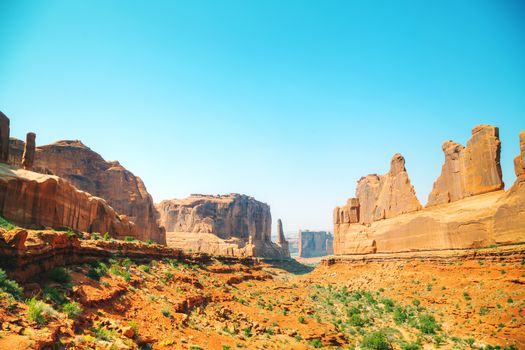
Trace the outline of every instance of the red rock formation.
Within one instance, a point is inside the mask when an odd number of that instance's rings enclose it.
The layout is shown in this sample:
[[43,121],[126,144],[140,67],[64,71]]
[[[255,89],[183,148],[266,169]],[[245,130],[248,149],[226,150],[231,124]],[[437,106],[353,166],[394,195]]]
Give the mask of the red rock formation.
[[35,144],[36,134],[31,132],[27,133],[25,146],[22,158],[22,165],[25,170],[32,170],[33,164],[34,164],[35,152]]
[[401,214],[420,210],[421,206],[416,196],[405,168],[405,161],[402,155],[398,153],[392,157],[391,162],[390,171],[383,175],[371,174],[361,178],[358,182],[356,192],[356,198],[350,198],[345,206],[341,208],[337,207],[334,211],[334,223],[338,224],[343,223],[349,224],[354,223],[369,224],[376,221],[397,216]]
[[24,227],[47,227],[58,228],[65,227],[84,232],[96,232],[103,233],[108,232],[114,237],[137,236],[135,225],[125,216],[117,214],[103,199],[92,196],[88,193],[79,190],[59,177],[40,174],[20,169],[14,169],[6,165],[0,164],[0,215],[17,224]]
[[333,236],[329,232],[321,231],[304,231],[302,229],[299,233],[299,256],[305,258],[317,257],[329,255],[333,254]]
[[[158,243],[165,244],[165,231],[158,223],[158,214],[154,206],[152,198],[141,179],[120,165],[117,161],[109,162],[105,161],[100,155],[77,140],[75,141],[59,141],[53,144],[37,147],[34,165],[34,171],[59,176],[82,190],[104,199],[117,211],[128,216],[130,220],[134,222],[137,228],[137,238],[144,240],[150,239]],[[11,139],[11,153],[18,155],[23,142]],[[21,161],[17,158],[11,156],[10,163],[14,166],[20,166]]]
[[284,234],[283,227],[281,219],[278,219],[277,224],[277,245],[279,245],[287,255],[286,257],[290,257],[289,246],[288,242]]
[[269,206],[245,195],[230,194],[217,196],[205,195],[192,195],[185,199],[163,201],[157,205],[161,224],[166,227],[168,245],[207,252],[212,254],[242,256],[285,257],[290,253],[271,241],[271,216]]
[[[525,154],[525,132],[520,133],[520,146],[521,154],[515,160],[517,178],[515,184],[506,192],[500,190],[474,195],[477,190],[483,192],[491,188],[499,188],[501,176],[499,169],[499,141],[497,141],[497,129],[492,127],[477,127],[473,132],[474,136],[466,148],[453,146],[460,151],[449,153],[458,155],[447,159],[442,175],[433,189],[442,188],[443,184],[453,184],[444,193],[456,193],[450,199],[465,194],[465,198],[437,206],[428,206],[424,209],[365,224],[346,219],[345,212],[351,205],[334,209],[334,254],[364,254],[371,253],[482,247],[493,243],[502,244],[525,242],[525,170],[522,162]],[[484,152],[478,148],[484,145],[490,150]],[[453,163],[452,159],[462,160],[458,163]],[[459,172],[453,174],[451,169],[455,169]],[[475,169],[479,166],[487,169]],[[479,177],[487,179],[482,181]]]
[[7,163],[9,156],[9,145],[10,125],[10,121],[8,117],[0,111],[0,162]]
[[473,128],[471,138],[467,143],[467,147],[449,140],[443,143],[442,147],[445,154],[445,160],[441,174],[434,184],[433,189],[429,196],[427,206],[437,205],[456,201],[469,196],[500,190],[504,188],[500,163],[500,151],[499,128],[488,125],[480,125]]

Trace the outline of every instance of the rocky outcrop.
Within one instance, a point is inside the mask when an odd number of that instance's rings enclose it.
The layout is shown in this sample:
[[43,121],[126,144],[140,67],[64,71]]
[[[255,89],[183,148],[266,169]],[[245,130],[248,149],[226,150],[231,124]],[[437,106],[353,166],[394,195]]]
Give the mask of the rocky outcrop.
[[329,255],[333,255],[333,236],[329,232],[321,231],[305,231],[299,231],[299,256],[305,258],[317,257]]
[[286,239],[283,229],[282,220],[278,218],[277,225],[277,245],[278,245],[282,248],[283,252],[287,253],[286,257],[290,258],[290,253],[288,241]]
[[[158,222],[158,214],[154,206],[152,198],[141,179],[126,169],[116,161],[110,162],[106,161],[98,154],[77,140],[73,141],[59,141],[53,144],[37,147],[34,162],[33,170],[37,172],[59,176],[80,189],[106,200],[117,212],[127,215],[135,224],[137,228],[137,238],[144,240],[150,239],[158,243],[165,244],[165,232]],[[22,166],[19,156],[24,145],[22,141],[11,139],[10,145],[10,164],[14,166]]]
[[467,147],[450,140],[443,143],[442,149],[445,155],[445,160],[441,174],[434,184],[432,191],[429,196],[427,206],[432,206],[452,202],[467,197],[503,189],[502,173],[500,163],[500,153],[499,128],[488,125],[480,125],[473,128],[471,138],[467,143]]
[[167,231],[167,242],[169,246],[174,246],[221,255],[274,257],[281,258],[289,256],[289,252],[271,241],[271,217],[269,205],[260,202],[251,197],[237,194],[221,195],[216,196],[196,194],[184,199],[166,200],[158,204],[157,208],[160,214],[160,221]]
[[25,146],[22,158],[22,165],[25,170],[32,170],[32,168],[34,164],[35,155],[35,151],[36,143],[35,145],[36,134],[31,132],[27,133]]
[[383,175],[371,174],[361,178],[358,182],[356,192],[356,198],[350,198],[345,206],[341,207],[337,207],[334,211],[334,223],[339,224],[347,224],[354,223],[369,224],[376,221],[393,217],[402,214],[416,211],[422,208],[415,194],[413,187],[410,182],[405,166],[405,159],[401,154],[397,153],[391,159],[390,171]]
[[10,125],[10,121],[8,117],[0,111],[0,162],[7,163],[9,156],[9,145]]
[[493,244],[511,244],[525,241],[525,169],[523,165],[525,150],[525,131],[520,134],[520,155],[514,160],[517,177],[515,184],[506,192],[500,189],[502,185],[499,163],[499,140],[497,140],[497,128],[486,126],[473,128],[473,137],[466,148],[454,147],[460,151],[451,152],[456,155],[447,159],[441,175],[434,187],[434,193],[448,193],[446,197],[438,196],[434,197],[454,199],[449,203],[432,204],[421,210],[405,213],[400,213],[396,216],[370,222],[358,218],[363,208],[360,202],[352,198],[344,207],[334,209],[334,254],[359,254],[396,252],[422,250],[455,249],[481,247]]
[[119,215],[102,199],[79,190],[72,185],[57,176],[44,175],[21,169],[16,169],[4,164],[0,164],[0,215],[12,222],[23,227],[37,227],[68,228],[79,231],[90,232],[109,233],[112,237],[123,238],[127,236],[137,236],[135,225],[125,216]]

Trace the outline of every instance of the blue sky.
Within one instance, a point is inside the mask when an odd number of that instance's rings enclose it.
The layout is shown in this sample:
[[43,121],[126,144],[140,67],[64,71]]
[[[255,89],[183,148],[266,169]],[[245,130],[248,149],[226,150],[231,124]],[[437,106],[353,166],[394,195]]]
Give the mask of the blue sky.
[[502,166],[507,187],[514,181],[512,159],[518,152],[518,131],[525,129],[525,4],[521,1],[500,0],[452,1],[127,1],[49,1],[0,0],[0,109],[11,118],[12,136],[23,138],[27,131],[37,132],[37,144],[46,144],[61,139],[79,139],[109,160],[116,159],[144,180],[155,201],[198,193],[246,193],[271,205],[274,222],[281,217],[286,231],[302,229],[331,229],[332,208],[345,202],[354,192],[356,182],[363,174],[387,172],[391,155],[400,151],[406,158],[408,171],[419,198],[424,204],[443,162],[441,143],[448,138],[465,144],[474,125],[485,123],[499,126],[502,143]]

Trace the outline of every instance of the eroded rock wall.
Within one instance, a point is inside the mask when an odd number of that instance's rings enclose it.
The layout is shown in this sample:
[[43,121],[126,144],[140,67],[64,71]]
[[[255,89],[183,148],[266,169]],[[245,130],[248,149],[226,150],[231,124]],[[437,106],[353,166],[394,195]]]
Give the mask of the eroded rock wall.
[[104,200],[79,190],[69,183],[56,176],[45,175],[21,169],[13,168],[5,164],[0,164],[0,215],[12,222],[23,227],[39,227],[66,228],[86,232],[97,232],[102,233],[109,232],[112,237],[123,238],[127,236],[137,236],[137,230],[134,224],[125,215],[118,215],[112,207]]
[[503,189],[502,173],[500,163],[500,151],[499,128],[488,125],[480,125],[473,128],[471,138],[465,147],[458,143],[449,140],[443,143],[442,148],[445,156],[445,160],[441,174],[434,184],[432,191],[429,196],[427,206],[431,206],[453,202],[471,196]]
[[[53,144],[37,147],[34,156],[33,170],[40,173],[55,175],[64,179],[76,187],[93,195],[103,198],[117,211],[128,216],[130,220],[134,222],[137,228],[137,239],[146,240],[150,239],[161,244],[165,244],[165,232],[158,222],[158,214],[155,208],[152,198],[141,179],[129,171],[116,161],[105,161],[101,156],[79,141],[59,141]],[[10,164],[14,166],[22,166],[21,153],[23,154],[24,142],[11,138],[10,147]]]
[[302,257],[307,258],[324,256],[333,254],[333,236],[329,232],[323,231],[299,231],[299,256]]
[[271,241],[271,215],[269,206],[248,196],[236,194],[222,195],[217,196],[196,194],[184,199],[165,200],[156,205],[160,215],[160,223],[166,228],[168,245],[197,250],[221,255],[279,257],[289,257],[289,251]]
[[432,196],[436,200],[423,209],[404,213],[400,212],[396,215],[380,220],[369,221],[361,218],[363,209],[359,200],[351,198],[344,207],[334,209],[334,254],[366,254],[371,253],[483,247],[492,244],[511,244],[525,241],[525,132],[520,133],[520,154],[515,160],[515,167],[517,178],[513,186],[506,192],[502,190],[501,171],[499,163],[500,142],[497,138],[497,128],[483,125],[473,129],[473,136],[465,148],[458,144],[446,142],[446,159],[442,172],[434,187]]

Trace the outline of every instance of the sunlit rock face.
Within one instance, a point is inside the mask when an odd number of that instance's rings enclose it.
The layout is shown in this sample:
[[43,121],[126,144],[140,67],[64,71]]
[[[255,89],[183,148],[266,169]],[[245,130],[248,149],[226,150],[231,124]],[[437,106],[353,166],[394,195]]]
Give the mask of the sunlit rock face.
[[481,247],[495,243],[501,244],[521,242],[525,241],[525,146],[525,132],[520,133],[520,154],[515,160],[516,182],[507,192],[503,191],[503,186],[500,162],[500,144],[497,127],[481,125],[474,128],[466,147],[451,141],[444,142],[445,163],[429,197],[429,204],[422,210],[404,169],[404,162],[398,154],[393,156],[389,173],[381,176],[369,174],[358,182],[355,198],[350,198],[344,206],[335,208],[333,213],[334,229],[334,254],[364,254],[380,252],[398,252],[402,251]]
[[[93,195],[103,198],[118,212],[126,215],[135,223],[137,230],[136,235],[139,240],[152,240],[158,243],[165,244],[165,232],[158,222],[158,214],[155,208],[152,198],[141,179],[129,171],[116,161],[106,161],[98,154],[78,140],[65,140],[48,145],[36,147],[32,170],[41,173],[59,176],[76,187]],[[22,156],[25,142],[11,138],[9,163],[14,166],[22,167]]]
[[249,196],[237,194],[219,195],[218,196],[196,194],[184,199],[165,200],[156,205],[160,215],[160,223],[166,228],[168,245],[220,255],[272,257],[279,258],[289,257],[289,252],[287,247],[276,244],[271,241],[271,217],[270,208],[267,204],[260,202]]

